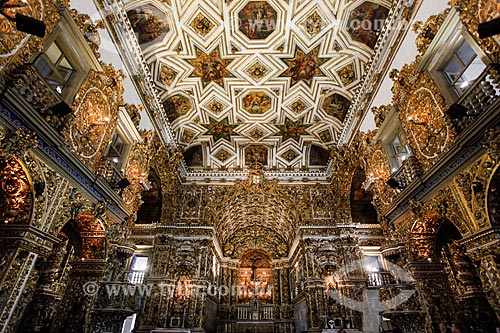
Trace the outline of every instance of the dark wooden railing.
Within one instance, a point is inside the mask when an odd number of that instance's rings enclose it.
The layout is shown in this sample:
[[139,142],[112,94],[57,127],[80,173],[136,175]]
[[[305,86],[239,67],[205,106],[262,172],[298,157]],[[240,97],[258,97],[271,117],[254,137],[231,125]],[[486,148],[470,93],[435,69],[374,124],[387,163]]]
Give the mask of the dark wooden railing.
[[405,188],[412,182],[423,174],[423,171],[418,160],[415,156],[409,156],[403,163],[399,169],[391,175],[390,179],[391,183],[391,187],[393,187],[401,190]]
[[467,127],[493,104],[500,95],[500,66],[494,64],[487,67],[485,70],[476,80],[464,93],[457,102],[450,106],[445,115],[447,121],[458,135]]
[[63,101],[59,95],[55,93],[39,74],[31,64],[27,64],[17,68],[13,73],[8,83],[10,87],[16,90],[27,102],[31,104],[36,111],[53,127],[58,131],[60,131],[70,122],[72,114],[58,115],[54,107],[58,105]]

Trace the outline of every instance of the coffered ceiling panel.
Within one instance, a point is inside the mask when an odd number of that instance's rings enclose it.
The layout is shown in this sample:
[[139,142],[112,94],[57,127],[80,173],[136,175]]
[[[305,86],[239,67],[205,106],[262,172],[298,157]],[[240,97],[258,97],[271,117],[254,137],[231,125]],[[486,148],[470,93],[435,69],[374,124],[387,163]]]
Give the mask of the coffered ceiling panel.
[[185,150],[185,161],[190,170],[202,170],[206,174],[212,171],[241,170],[257,160],[269,170],[289,171],[298,170],[324,171],[328,163],[328,149],[335,143],[363,75],[365,65],[370,58],[380,30],[388,14],[391,3],[386,0],[338,0],[332,1],[270,0],[199,1],[183,0],[150,0],[146,1],[128,1],[125,7],[146,60],[150,68],[160,98],[178,142]]

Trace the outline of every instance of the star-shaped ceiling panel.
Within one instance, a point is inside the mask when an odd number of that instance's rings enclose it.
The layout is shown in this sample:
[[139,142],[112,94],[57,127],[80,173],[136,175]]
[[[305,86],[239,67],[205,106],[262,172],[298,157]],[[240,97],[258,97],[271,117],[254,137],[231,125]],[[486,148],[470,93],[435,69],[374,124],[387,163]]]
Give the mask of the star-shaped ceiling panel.
[[290,171],[297,170],[323,171],[328,163],[328,148],[335,144],[354,95],[361,79],[391,5],[390,0],[335,0],[331,1],[253,0],[202,0],[198,1],[178,0],[148,0],[139,2],[128,0],[125,6],[145,58],[149,65],[168,119],[175,133],[177,141],[185,149],[185,160],[190,170],[207,172],[225,170],[242,170],[257,161],[270,170]]

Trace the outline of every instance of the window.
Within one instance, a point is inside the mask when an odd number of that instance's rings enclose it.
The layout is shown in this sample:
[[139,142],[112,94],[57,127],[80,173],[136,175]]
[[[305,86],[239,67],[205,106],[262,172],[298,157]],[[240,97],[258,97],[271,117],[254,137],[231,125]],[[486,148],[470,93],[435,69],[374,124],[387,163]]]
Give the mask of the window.
[[43,51],[36,56],[32,63],[33,68],[52,90],[61,100],[66,102],[71,106],[73,98],[89,72],[92,70],[101,71],[102,67],[86,41],[69,10],[66,8],[61,11],[61,19],[59,23],[45,42]]
[[129,150],[129,144],[124,137],[119,131],[115,131],[112,137],[110,145],[108,149],[107,157],[112,164],[119,169],[120,169],[125,165],[126,161],[126,156]]
[[403,134],[400,129],[393,137],[390,144],[387,148],[392,170],[393,172],[400,168],[405,160],[411,155],[410,151]]
[[132,258],[130,268],[129,275],[128,273],[127,280],[128,282],[134,284],[140,284],[144,281],[144,277],[148,267],[148,257],[143,255],[144,256],[134,255]]
[[53,42],[48,48],[45,53],[40,54],[35,61],[35,67],[37,71],[41,76],[53,90],[62,96],[76,71],[75,68],[59,46],[57,42]]
[[462,95],[467,88],[474,83],[474,82],[485,69],[486,65],[474,51],[471,47],[468,42],[464,40],[445,65],[442,72],[445,77],[458,96]]
[[365,255],[364,258],[365,269],[368,273],[372,273],[379,272],[383,271],[383,266],[381,258],[379,255]]
[[400,169],[403,164],[412,154],[400,122],[398,112],[392,107],[385,120],[378,131],[374,139],[376,141],[380,140],[381,141],[388,159],[390,169],[393,173]]
[[483,52],[462,22],[460,18],[460,13],[458,9],[453,7],[430,44],[422,58],[418,67],[418,71],[428,71],[438,87],[448,105],[455,103],[483,72],[490,62],[489,58]]

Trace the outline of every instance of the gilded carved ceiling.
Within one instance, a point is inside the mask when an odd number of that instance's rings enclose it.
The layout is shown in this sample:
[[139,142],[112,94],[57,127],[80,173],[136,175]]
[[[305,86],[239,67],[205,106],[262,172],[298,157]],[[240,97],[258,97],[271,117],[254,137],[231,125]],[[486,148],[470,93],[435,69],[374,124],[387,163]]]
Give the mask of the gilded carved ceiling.
[[245,0],[219,2],[215,0],[196,1],[176,0],[126,1],[126,10],[157,87],[158,93],[178,142],[185,150],[185,161],[191,171],[201,170],[205,172],[225,170],[240,170],[257,161],[270,170],[324,170],[328,162],[327,151],[335,142],[364,72],[364,67],[371,55],[377,39],[377,31],[381,29],[390,7],[389,0],[359,0],[309,1],[269,0],[265,1]]

